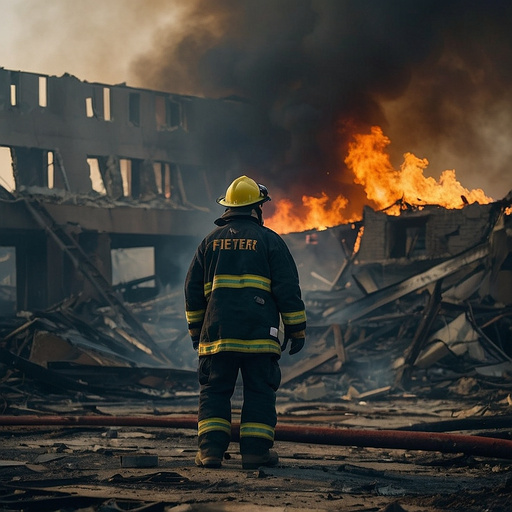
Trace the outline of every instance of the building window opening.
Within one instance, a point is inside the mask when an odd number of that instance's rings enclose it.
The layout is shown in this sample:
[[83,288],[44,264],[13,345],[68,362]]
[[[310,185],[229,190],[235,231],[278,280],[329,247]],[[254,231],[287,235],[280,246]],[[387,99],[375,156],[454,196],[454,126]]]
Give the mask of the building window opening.
[[11,192],[15,190],[15,183],[13,171],[11,151],[9,147],[0,147],[0,185],[7,189],[7,190]]
[[16,252],[15,247],[0,246],[0,317],[7,317],[16,315],[17,306],[16,283]]
[[18,103],[17,98],[17,87],[15,84],[11,84],[10,87],[10,100],[11,106],[17,106]]
[[164,129],[175,128],[181,126],[181,104],[162,95],[157,95],[155,99],[155,110],[157,129],[161,130]]
[[153,165],[154,172],[157,189],[158,194],[163,195],[163,182],[162,169],[164,164],[160,162],[154,162]]
[[164,194],[165,198],[170,199],[171,197],[172,184],[171,181],[171,171],[170,164],[166,163],[164,165],[164,171],[163,175],[164,179]]
[[126,197],[131,197],[132,193],[132,164],[131,160],[127,159],[120,159],[119,163],[120,165],[120,169],[123,187],[123,195]]
[[19,105],[19,101],[20,79],[20,74],[16,72],[10,73],[10,104],[15,107]]
[[88,158],[87,162],[89,166],[90,174],[91,185],[93,190],[98,193],[102,195],[106,195],[106,190],[102,176],[100,171],[99,162],[97,158]]
[[406,258],[413,259],[426,255],[426,219],[406,219],[393,222],[391,226],[390,239],[390,258]]
[[92,118],[94,116],[93,99],[92,97],[87,97],[86,99],[85,97],[86,107],[86,115],[88,118]]
[[138,301],[157,295],[157,286],[155,276],[155,254],[154,247],[136,247],[134,248],[120,248],[111,250],[112,274],[112,283],[115,289],[121,292],[125,300],[130,301]]
[[47,154],[47,185],[49,189],[53,189],[55,186],[55,171],[54,158],[54,154],[52,151],[48,151]]
[[136,126],[140,126],[140,94],[136,93],[130,93],[129,98],[129,119],[132,124]]
[[167,199],[171,199],[171,173],[170,164],[162,162],[155,162],[154,165],[155,178],[157,186],[158,193],[163,196]]
[[112,120],[111,113],[111,92],[110,88],[105,87],[103,90],[103,96],[104,116],[104,120],[106,121],[110,121]]
[[168,126],[172,128],[179,127],[181,124],[181,107],[179,103],[174,101],[168,100],[166,107],[166,122]]
[[47,107],[47,77],[41,76],[39,78],[39,106],[43,107]]

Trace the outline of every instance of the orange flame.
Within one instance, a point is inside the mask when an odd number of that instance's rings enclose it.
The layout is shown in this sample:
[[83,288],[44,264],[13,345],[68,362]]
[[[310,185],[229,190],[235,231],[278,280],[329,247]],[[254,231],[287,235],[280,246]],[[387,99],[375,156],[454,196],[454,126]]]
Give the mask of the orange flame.
[[[460,208],[467,204],[476,202],[484,204],[494,201],[480,189],[468,190],[457,181],[455,170],[444,170],[438,181],[423,174],[428,165],[427,159],[421,159],[410,153],[404,153],[404,161],[398,170],[394,169],[385,150],[390,142],[379,127],[372,127],[370,134],[358,134],[354,136],[355,142],[349,143],[348,154],[344,161],[353,174],[355,183],[364,187],[367,203],[376,209],[386,209],[387,213],[398,215],[400,211],[400,202],[420,206],[428,204],[434,204],[448,208]],[[289,199],[278,200],[275,213],[265,221],[266,225],[280,234],[316,229],[321,230],[337,225],[361,220],[362,213],[356,216],[344,213],[349,200],[342,195],[338,195],[332,200],[323,190],[319,197],[302,195],[302,207],[297,209]]]
[[342,211],[346,208],[348,201],[346,198],[340,195],[331,201],[325,192],[321,192],[321,197],[306,196],[302,196],[302,202],[304,214],[303,216],[296,213],[296,209],[291,200],[283,199],[278,201],[274,215],[265,221],[265,225],[278,232],[283,233],[298,232],[313,229],[321,230],[350,221],[344,217]]
[[[467,204],[476,203],[485,204],[493,201],[480,189],[469,190],[463,187],[456,178],[455,170],[446,170],[442,172],[438,181],[431,177],[425,177],[423,172],[428,166],[428,160],[418,158],[411,153],[404,153],[404,161],[398,170],[393,169],[388,155],[384,151],[385,147],[390,144],[390,140],[383,133],[379,127],[373,127],[370,135],[354,135],[356,142],[349,145],[349,153],[344,163],[353,170],[355,177],[355,183],[363,185],[368,199],[374,203],[378,209],[385,208],[400,200],[413,205],[435,204],[448,208],[460,208]],[[388,213],[400,213],[396,210]]]

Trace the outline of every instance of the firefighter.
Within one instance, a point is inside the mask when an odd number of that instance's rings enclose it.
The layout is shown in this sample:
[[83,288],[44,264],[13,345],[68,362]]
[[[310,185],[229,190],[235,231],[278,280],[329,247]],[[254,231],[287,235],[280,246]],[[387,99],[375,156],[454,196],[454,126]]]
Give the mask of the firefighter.
[[[194,349],[199,350],[198,375],[200,386],[198,410],[198,450],[194,462],[199,467],[220,468],[231,437],[231,400],[240,371],[243,384],[243,401],[240,424],[240,451],[243,469],[252,469],[262,466],[272,467],[278,464],[278,454],[272,449],[277,418],[275,406],[276,392],[280,384],[281,374],[278,361],[288,341],[291,341],[289,354],[295,354],[303,348],[305,341],[306,315],[301,293],[296,265],[286,244],[278,234],[263,226],[262,205],[271,199],[266,188],[247,176],[241,176],[232,182],[224,195],[216,201],[227,209],[215,222],[217,226],[199,245],[188,270],[185,283],[186,318]],[[284,327],[284,342],[281,348],[278,335],[281,320]]]

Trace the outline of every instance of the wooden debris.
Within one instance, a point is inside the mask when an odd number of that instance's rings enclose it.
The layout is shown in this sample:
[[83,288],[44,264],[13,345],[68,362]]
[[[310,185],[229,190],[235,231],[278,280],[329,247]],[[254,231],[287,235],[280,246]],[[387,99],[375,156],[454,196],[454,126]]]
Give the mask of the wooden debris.
[[401,370],[398,371],[395,381],[395,385],[402,386],[409,380],[412,372],[412,367],[417,358],[428,335],[433,322],[440,308],[441,296],[442,278],[436,284],[430,300],[423,315],[420,323],[410,346],[407,350],[404,356],[404,364]]

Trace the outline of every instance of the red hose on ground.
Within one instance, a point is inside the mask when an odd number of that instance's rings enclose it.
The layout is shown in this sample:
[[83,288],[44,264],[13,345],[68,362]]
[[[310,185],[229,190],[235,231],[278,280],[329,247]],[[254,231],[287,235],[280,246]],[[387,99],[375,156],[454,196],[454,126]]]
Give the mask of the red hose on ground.
[[[330,445],[414,450],[437,451],[448,453],[460,453],[506,459],[512,459],[512,441],[484,437],[454,434],[409,431],[344,429],[323,427],[276,425],[275,440],[280,441]],[[170,428],[197,429],[197,416],[164,417],[156,416],[0,416],[0,426],[136,426]],[[239,441],[239,424],[233,424],[232,437],[234,441]]]

